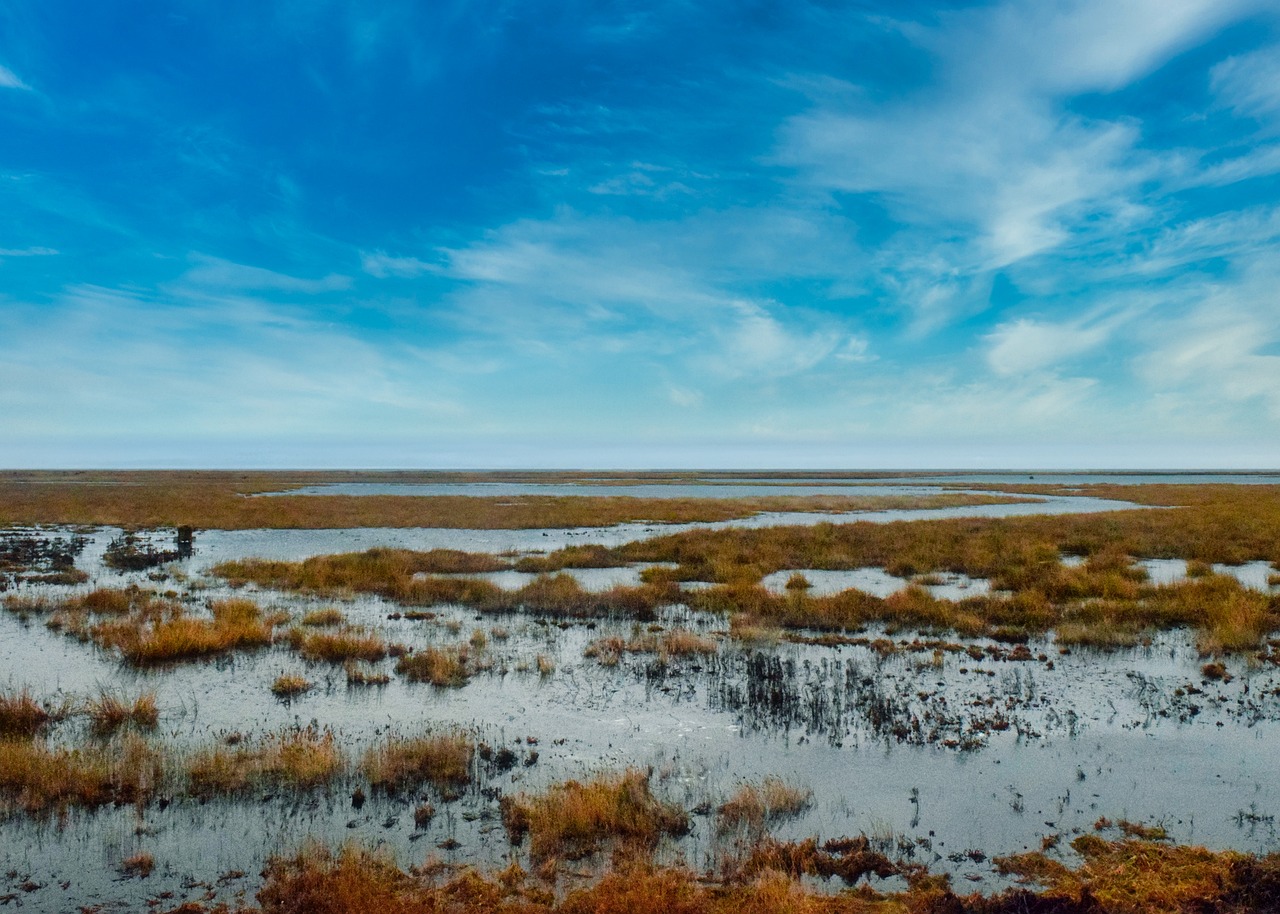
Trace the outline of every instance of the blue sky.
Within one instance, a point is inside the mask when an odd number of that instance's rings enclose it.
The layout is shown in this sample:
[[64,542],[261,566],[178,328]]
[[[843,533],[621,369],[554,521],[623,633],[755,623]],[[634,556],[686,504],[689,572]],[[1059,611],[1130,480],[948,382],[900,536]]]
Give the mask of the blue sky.
[[508,2],[73,2],[12,0],[0,7],[0,466],[809,467],[1276,467],[1280,450],[1280,15],[1273,0],[1035,0],[974,5],[900,2]]

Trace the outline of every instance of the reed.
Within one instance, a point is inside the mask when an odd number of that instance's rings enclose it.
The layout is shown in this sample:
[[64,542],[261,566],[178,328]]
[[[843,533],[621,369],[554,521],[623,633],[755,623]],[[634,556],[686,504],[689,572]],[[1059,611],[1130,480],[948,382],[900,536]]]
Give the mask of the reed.
[[71,807],[94,808],[109,804],[145,803],[167,777],[167,757],[134,734],[130,733],[112,741],[72,749],[51,747],[40,741],[0,741],[0,807],[8,814],[18,809],[30,815],[41,815]]
[[334,606],[310,611],[306,613],[301,621],[301,625],[312,627],[329,627],[346,625],[346,619],[342,611]]
[[131,608],[125,617],[98,622],[89,628],[90,637],[101,647],[116,651],[129,663],[140,666],[199,658],[240,649],[262,647],[272,642],[275,619],[265,617],[256,603],[243,599],[233,599],[210,603],[211,619],[189,616],[181,605],[158,604],[154,601]]
[[344,669],[347,685],[351,687],[368,686],[382,686],[388,684],[391,680],[389,674],[379,670],[366,668],[353,660],[347,660],[344,665]]

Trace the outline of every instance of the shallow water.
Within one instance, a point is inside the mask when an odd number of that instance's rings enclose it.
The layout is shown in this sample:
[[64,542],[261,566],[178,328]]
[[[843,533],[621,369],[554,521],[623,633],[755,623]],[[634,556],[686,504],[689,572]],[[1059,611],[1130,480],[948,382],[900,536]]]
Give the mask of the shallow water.
[[[115,574],[100,561],[114,530],[96,531],[77,561],[94,579],[80,588],[44,587],[49,594],[133,582],[178,591],[195,606],[236,592],[299,615],[314,607],[338,605],[348,618],[413,647],[462,643],[481,629],[491,667],[457,690],[394,680],[383,688],[349,689],[340,667],[305,662],[284,646],[153,671],[131,671],[95,648],[0,611],[0,687],[28,687],[44,698],[95,696],[100,689],[156,690],[162,714],[160,736],[177,747],[204,745],[226,732],[262,733],[314,721],[334,729],[354,755],[386,731],[461,726],[522,759],[510,772],[477,772],[477,785],[449,804],[428,788],[409,798],[372,797],[361,811],[348,800],[357,779],[326,790],[206,803],[180,797],[167,807],[108,809],[44,823],[10,820],[0,833],[0,897],[11,892],[36,911],[118,901],[135,906],[164,890],[180,899],[253,892],[265,856],[293,849],[306,836],[387,844],[405,866],[427,856],[502,866],[512,853],[497,818],[496,795],[632,764],[652,768],[655,791],[688,807],[719,804],[743,781],[775,773],[815,791],[812,809],[775,830],[781,838],[868,833],[909,852],[936,870],[979,879],[979,889],[1003,885],[988,864],[960,854],[974,848],[989,856],[1038,847],[1044,835],[1088,831],[1099,816],[1162,824],[1176,840],[1255,851],[1278,849],[1273,817],[1280,809],[1274,760],[1280,747],[1280,670],[1230,660],[1231,681],[1206,682],[1189,633],[1167,632],[1145,647],[1111,653],[1060,653],[1051,641],[1035,642],[1016,660],[1009,647],[982,640],[961,645],[868,643],[823,644],[740,644],[724,638],[725,620],[670,607],[660,621],[717,637],[718,653],[660,663],[653,654],[629,653],[613,668],[583,656],[590,641],[609,634],[628,639],[650,633],[625,620],[566,624],[524,615],[485,616],[457,607],[437,607],[435,620],[389,619],[397,607],[372,596],[337,602],[253,589],[233,591],[203,573],[218,560],[250,556],[292,559],[382,545],[532,553],[580,542],[614,543],[684,527],[631,524],[597,530],[515,531],[401,530],[200,532],[194,557],[157,574]],[[838,572],[801,568],[818,593],[854,586],[877,592],[909,583],[875,568]],[[695,832],[669,849],[701,868],[724,849],[709,817],[695,817]],[[286,671],[305,674],[318,687],[288,704],[269,695],[270,682]],[[640,567],[575,571],[592,590],[638,580]],[[117,865],[139,849],[156,855],[157,869],[147,880],[120,880]],[[1117,503],[1067,498],[1040,505],[983,507],[998,510],[1114,510]],[[425,832],[415,832],[411,809],[425,795],[439,812]],[[956,578],[941,586],[975,594],[986,582]],[[58,726],[54,739],[73,739],[84,725],[74,719]],[[554,673],[538,675],[538,654],[554,662]],[[713,526],[761,525],[788,514]],[[766,586],[783,587],[791,571],[766,578]],[[456,851],[436,847],[448,837],[461,843]]]
[[[907,588],[914,581],[893,575],[880,568],[869,567],[849,570],[800,569],[779,571],[765,576],[760,584],[775,594],[787,593],[787,584],[793,574],[801,574],[810,585],[805,591],[812,596],[829,596],[846,590],[855,589],[883,598]],[[917,583],[938,599],[960,600],[972,596],[985,595],[991,591],[990,581],[955,573],[942,575],[939,583]]]
[[[1270,578],[1277,574],[1277,569],[1268,561],[1253,561],[1238,565],[1216,564],[1212,565],[1213,571],[1217,574],[1233,577],[1244,587],[1266,593],[1280,592],[1280,588],[1270,583]],[[1137,563],[1146,570],[1149,583],[1160,585],[1175,584],[1187,579],[1187,562],[1182,559],[1147,559]]]

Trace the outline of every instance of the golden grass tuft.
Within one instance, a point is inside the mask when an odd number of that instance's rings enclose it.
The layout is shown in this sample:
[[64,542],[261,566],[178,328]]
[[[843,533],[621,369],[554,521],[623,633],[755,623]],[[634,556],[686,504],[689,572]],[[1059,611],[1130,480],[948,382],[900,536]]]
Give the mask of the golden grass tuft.
[[[1075,871],[1034,852],[995,859],[998,871],[1046,886],[1043,899],[1084,906],[1087,902],[1114,914],[1179,914],[1191,910],[1237,910],[1229,903],[1233,894],[1244,894],[1249,887],[1237,884],[1241,876],[1248,874],[1250,858],[1234,851],[1214,852],[1201,847],[1167,845],[1143,840],[1110,842],[1089,834],[1072,841],[1072,847],[1084,861]],[[1242,905],[1239,910],[1262,910]]]
[[88,628],[89,636],[101,647],[116,651],[128,662],[138,667],[221,654],[238,649],[260,647],[271,643],[275,620],[264,617],[258,604],[246,599],[232,599],[210,603],[211,619],[189,616],[182,606],[152,600],[132,607],[126,616],[100,621]]
[[584,656],[595,660],[603,666],[616,666],[624,653],[655,653],[664,662],[683,657],[712,655],[718,652],[718,644],[714,639],[683,628],[676,628],[664,633],[633,631],[631,637],[624,639],[619,636],[604,636],[589,643],[584,650]]
[[345,625],[346,619],[341,610],[335,607],[328,607],[310,611],[306,613],[301,621],[301,625],[312,627],[327,627]]
[[304,728],[293,728],[269,735],[252,743],[240,743],[234,746],[216,746],[198,750],[186,760],[185,769],[190,791],[196,795],[237,794],[268,787],[312,788],[327,783],[342,773],[346,763],[332,731],[312,725]]
[[275,679],[270,688],[271,692],[278,697],[284,699],[290,699],[306,692],[315,687],[314,683],[300,674],[282,674]]
[[20,691],[11,691],[7,690],[0,692],[0,739],[31,738],[41,732],[53,719],[53,714],[33,697],[28,689],[24,688]]
[[621,773],[599,775],[587,783],[570,781],[552,787],[540,794],[507,796],[502,799],[503,821],[513,844],[521,843],[527,833],[530,838],[530,853],[535,862],[556,859],[580,859],[599,851],[605,844],[615,842],[650,850],[655,847],[664,835],[681,835],[689,830],[688,815],[677,806],[659,801],[651,792],[648,775],[637,769],[629,769]]
[[154,856],[148,852],[139,852],[128,857],[121,861],[119,869],[122,875],[129,877],[145,878],[151,875],[155,867]]
[[353,660],[348,660],[344,665],[344,669],[347,685],[355,687],[362,686],[380,686],[388,684],[391,678],[388,674],[380,670],[367,668]]
[[454,788],[468,784],[472,778],[472,762],[475,752],[475,743],[470,735],[459,730],[411,737],[392,735],[368,750],[361,761],[360,769],[374,787],[394,792],[428,782],[440,789]]
[[397,660],[395,671],[413,682],[426,682],[438,687],[461,687],[470,680],[470,654],[467,644],[441,648],[431,647],[402,656]]
[[360,627],[348,626],[334,631],[308,631],[298,628],[291,629],[288,635],[290,643],[301,656],[308,660],[340,663],[353,660],[376,661],[385,658],[392,649],[380,634]]
[[718,833],[725,834],[741,830],[757,838],[775,823],[800,815],[812,805],[813,794],[811,790],[793,785],[776,776],[767,776],[758,784],[743,784],[717,811],[716,824]]
[[33,816],[73,806],[93,808],[112,803],[145,803],[167,776],[167,757],[134,734],[130,733],[110,742],[73,749],[50,747],[39,741],[29,742],[0,741],[0,806],[7,811],[21,810]]
[[89,700],[84,707],[89,718],[91,730],[97,735],[110,735],[126,725],[141,730],[152,730],[157,727],[159,720],[157,697],[153,691],[147,691],[131,699],[122,694],[103,690],[98,697]]

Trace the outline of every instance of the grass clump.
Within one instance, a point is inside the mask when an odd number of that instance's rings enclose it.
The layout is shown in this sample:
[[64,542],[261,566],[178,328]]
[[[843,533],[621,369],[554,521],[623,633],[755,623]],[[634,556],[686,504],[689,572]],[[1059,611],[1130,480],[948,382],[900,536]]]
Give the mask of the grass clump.
[[370,686],[380,686],[388,684],[392,679],[388,674],[380,670],[365,667],[353,660],[349,660],[343,665],[348,687]]
[[585,657],[594,659],[603,666],[616,666],[624,653],[657,654],[660,660],[667,662],[674,658],[712,655],[718,651],[718,644],[714,639],[683,628],[676,628],[663,633],[651,631],[633,631],[630,637],[625,639],[619,636],[606,636],[592,640],[583,651]]
[[98,622],[89,628],[89,636],[101,647],[116,651],[129,663],[140,666],[191,659],[220,654],[238,649],[259,647],[271,643],[275,620],[265,617],[257,603],[244,599],[232,599],[210,603],[211,618],[193,617],[179,604],[151,601],[139,606],[135,604],[125,617]]
[[[1093,835],[1083,835],[1070,844],[1084,861],[1075,871],[1037,852],[996,858],[997,871],[1046,887],[1041,897],[1047,902],[1055,901],[1083,909],[1087,904],[1114,914],[1180,914],[1187,911],[1265,910],[1279,900],[1274,896],[1258,907],[1238,902],[1258,890],[1275,892],[1280,883],[1273,868],[1269,888],[1265,882],[1251,886],[1245,880],[1257,870],[1259,861],[1234,851],[1214,852],[1201,847],[1167,845],[1144,840],[1110,842]],[[1280,869],[1279,860],[1269,864]]]
[[50,710],[36,700],[27,688],[20,691],[0,691],[0,739],[31,738],[40,733],[55,717]]
[[122,875],[126,877],[146,878],[151,875],[155,866],[154,856],[147,852],[139,852],[128,857],[121,861],[119,869]]
[[99,736],[111,734],[126,726],[131,726],[139,730],[153,730],[158,726],[159,714],[156,694],[152,691],[144,692],[131,699],[122,694],[103,690],[98,697],[86,702],[85,711],[89,718],[92,732]]
[[542,794],[506,796],[502,801],[503,821],[513,844],[521,843],[527,834],[530,839],[530,854],[536,862],[557,858],[580,859],[599,851],[604,844],[617,841],[641,849],[653,849],[664,835],[679,835],[689,831],[688,815],[677,806],[659,801],[652,793],[647,774],[635,768],[615,774],[602,774],[586,783],[570,781],[552,787]]
[[335,631],[308,631],[298,628],[291,629],[288,636],[290,643],[301,656],[308,660],[335,663],[357,660],[371,662],[383,659],[390,653],[391,647],[381,635],[363,628],[348,626]]
[[284,699],[290,699],[306,692],[315,687],[314,683],[299,674],[280,674],[273,683],[271,687],[271,692],[278,697]]
[[790,784],[776,776],[767,776],[758,784],[744,784],[717,810],[716,827],[721,835],[741,830],[752,836],[761,836],[772,824],[800,815],[812,805],[812,790]]
[[441,648],[430,647],[423,650],[401,656],[398,660],[395,669],[397,673],[414,682],[426,682],[439,687],[461,687],[470,680],[470,654],[467,644]]
[[393,793],[428,782],[442,791],[470,784],[472,777],[472,762],[475,752],[475,743],[471,736],[459,731],[409,737],[392,735],[366,752],[360,766],[361,770],[373,786]]
[[108,804],[144,803],[167,777],[167,757],[135,734],[127,734],[122,738],[106,743],[75,748],[52,748],[39,741],[0,741],[0,807],[9,812],[20,810],[33,816],[74,806],[94,808]]
[[344,625],[346,621],[344,614],[336,606],[308,611],[301,621],[301,625],[312,627],[330,627]]
[[312,725],[271,734],[256,742],[202,749],[187,759],[185,768],[190,792],[203,796],[217,794],[232,795],[268,787],[312,788],[329,782],[345,770],[345,760],[331,730]]

